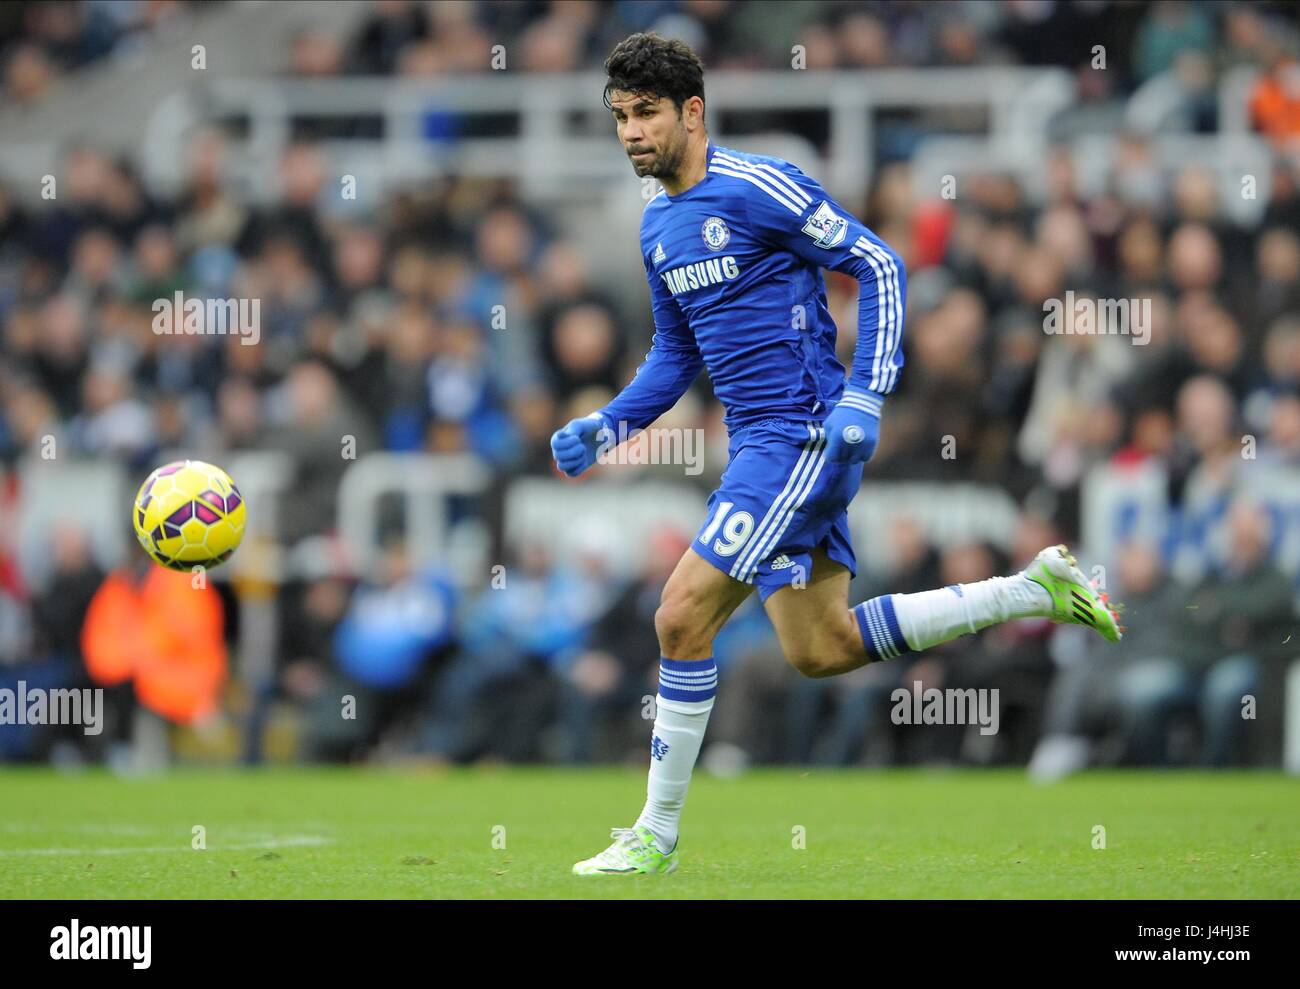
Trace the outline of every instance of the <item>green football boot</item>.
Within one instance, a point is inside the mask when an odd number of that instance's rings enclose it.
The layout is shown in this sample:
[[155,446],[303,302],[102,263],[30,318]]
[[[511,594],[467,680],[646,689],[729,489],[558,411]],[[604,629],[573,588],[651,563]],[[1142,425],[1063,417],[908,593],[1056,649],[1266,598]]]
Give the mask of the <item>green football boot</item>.
[[669,874],[679,866],[676,846],[666,853],[660,851],[651,832],[644,825],[631,828],[616,828],[611,831],[611,837],[615,839],[611,846],[594,857],[577,863],[572,868],[573,874],[582,876],[601,875]]
[[1052,599],[1051,621],[1078,624],[1092,628],[1110,642],[1119,642],[1126,628],[1118,623],[1122,605],[1110,603],[1108,593],[1100,592],[1094,583],[1088,580],[1078,567],[1076,560],[1064,544],[1044,548],[1023,572],[1024,576],[1043,587]]

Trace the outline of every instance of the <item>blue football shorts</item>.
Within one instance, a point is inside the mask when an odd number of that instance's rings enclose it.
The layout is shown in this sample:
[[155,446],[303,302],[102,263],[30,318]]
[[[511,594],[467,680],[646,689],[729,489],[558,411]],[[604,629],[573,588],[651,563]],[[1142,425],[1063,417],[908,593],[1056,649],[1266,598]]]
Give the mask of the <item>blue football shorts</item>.
[[850,539],[846,509],[860,486],[863,464],[836,464],[825,459],[826,435],[820,424],[787,420],[765,420],[735,431],[730,438],[728,464],[717,490],[709,497],[707,517],[692,545],[696,552],[720,571],[738,580],[757,585],[762,601],[784,586],[806,584],[811,577],[811,551],[821,546],[830,558],[856,574],[856,560]]

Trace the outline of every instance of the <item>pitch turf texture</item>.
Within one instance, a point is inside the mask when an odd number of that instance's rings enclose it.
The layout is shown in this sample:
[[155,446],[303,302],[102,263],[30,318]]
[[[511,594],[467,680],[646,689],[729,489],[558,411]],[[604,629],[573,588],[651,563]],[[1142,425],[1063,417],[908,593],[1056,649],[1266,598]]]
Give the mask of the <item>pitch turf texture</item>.
[[[572,877],[569,866],[608,844],[608,827],[630,824],[643,799],[644,773],[631,770],[482,769],[442,772],[344,769],[186,772],[130,781],[95,773],[60,775],[47,770],[0,770],[0,898],[1024,898],[1293,898],[1300,894],[1300,782],[1273,773],[1089,773],[1052,786],[1034,786],[1018,771],[756,771],[730,781],[697,775],[686,810],[681,869],[670,877]],[[207,849],[192,849],[195,826],[203,827]]]

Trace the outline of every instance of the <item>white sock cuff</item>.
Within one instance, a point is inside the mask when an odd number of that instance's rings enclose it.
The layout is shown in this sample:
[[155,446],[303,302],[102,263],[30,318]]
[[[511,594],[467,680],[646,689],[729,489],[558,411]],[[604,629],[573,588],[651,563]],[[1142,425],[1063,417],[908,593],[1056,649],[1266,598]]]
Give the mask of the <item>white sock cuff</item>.
[[707,714],[713,707],[715,698],[711,697],[703,701],[689,702],[665,698],[661,693],[656,698],[656,708],[671,711],[675,713],[690,715]]

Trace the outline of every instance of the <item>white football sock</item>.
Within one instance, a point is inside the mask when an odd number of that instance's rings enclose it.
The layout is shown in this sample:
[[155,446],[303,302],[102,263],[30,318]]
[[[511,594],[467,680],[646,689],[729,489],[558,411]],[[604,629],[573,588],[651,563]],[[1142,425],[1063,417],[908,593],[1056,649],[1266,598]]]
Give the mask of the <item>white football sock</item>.
[[899,627],[912,650],[922,650],[957,637],[1011,619],[1051,615],[1051,597],[1045,589],[1021,573],[1005,577],[995,577],[972,583],[949,585],[945,588],[909,594],[890,595]]
[[652,739],[646,803],[635,824],[647,827],[652,832],[661,851],[670,852],[677,842],[680,819],[691,777],[702,743],[716,691],[717,673],[713,659],[682,661],[661,658],[659,690]]

